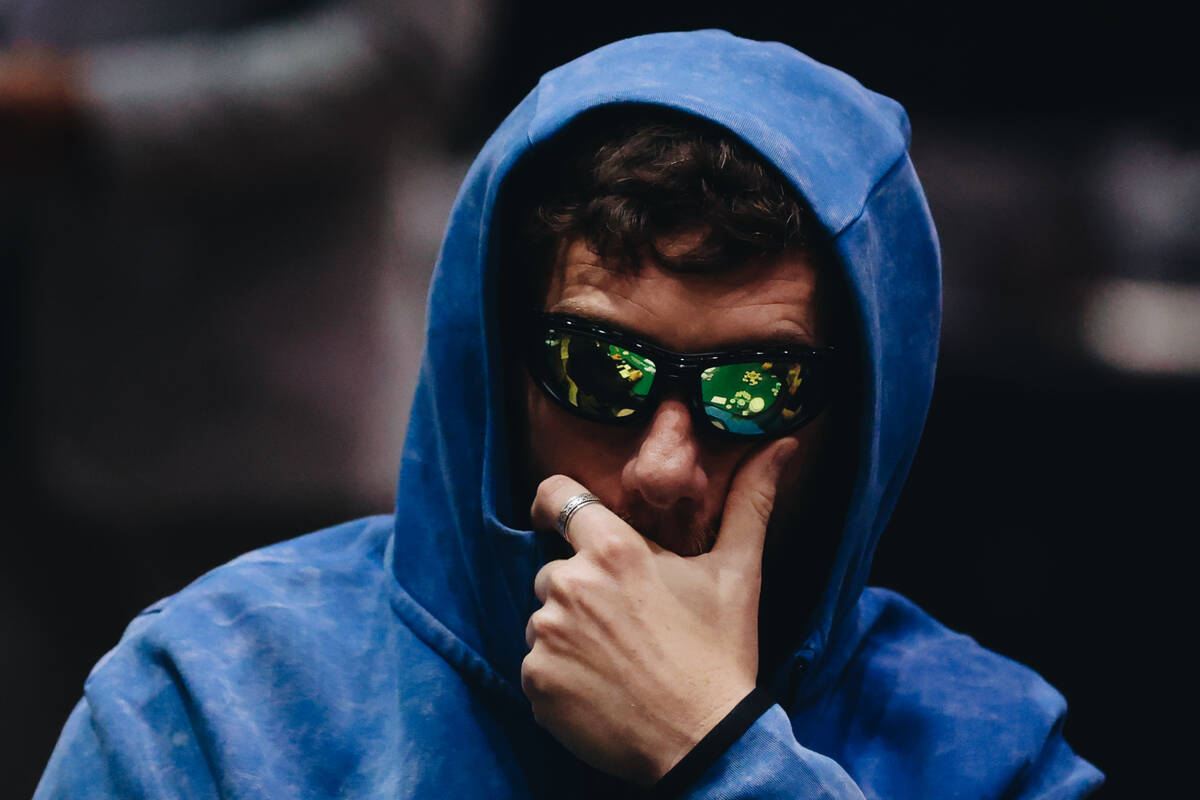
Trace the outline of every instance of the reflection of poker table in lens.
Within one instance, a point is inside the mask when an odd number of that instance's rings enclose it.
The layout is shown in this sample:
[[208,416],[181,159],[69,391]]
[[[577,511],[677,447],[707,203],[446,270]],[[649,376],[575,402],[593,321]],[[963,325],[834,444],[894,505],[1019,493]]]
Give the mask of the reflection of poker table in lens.
[[559,348],[558,364],[568,387],[568,399],[573,405],[601,416],[622,417],[632,414],[648,394],[655,372],[653,363],[627,351],[584,336],[564,336],[559,341],[546,343]]
[[[790,416],[796,412],[785,399],[800,386],[798,365],[764,362],[746,362],[709,368],[701,374],[701,392],[706,413],[717,427],[739,433],[757,434],[769,429],[779,416]],[[629,350],[583,337],[565,337],[559,363],[564,368],[573,404],[604,415],[619,417],[631,415],[650,391],[656,371],[653,361]],[[784,402],[777,397],[782,390],[785,396]],[[784,367],[789,368],[785,374],[779,374]],[[790,384],[792,392],[785,389]]]
[[751,362],[725,365],[705,370],[701,375],[702,385],[701,390],[706,413],[718,427],[738,433],[757,434],[769,429],[779,416],[795,413],[777,396],[782,392],[787,395],[783,383],[789,377],[777,375],[776,365],[771,362]]

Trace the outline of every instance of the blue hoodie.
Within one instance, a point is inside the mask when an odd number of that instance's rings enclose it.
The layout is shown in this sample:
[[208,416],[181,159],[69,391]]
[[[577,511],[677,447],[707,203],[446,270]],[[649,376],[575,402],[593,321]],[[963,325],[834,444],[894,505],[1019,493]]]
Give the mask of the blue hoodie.
[[431,288],[427,342],[400,473],[395,515],[360,520],[245,555],[144,611],[92,671],[39,786],[37,798],[621,797],[638,791],[580,763],[537,726],[519,687],[525,623],[537,606],[531,582],[543,559],[534,533],[512,526],[507,430],[498,344],[497,269],[491,225],[501,185],[517,160],[587,109],[614,103],[652,103],[708,118],[732,131],[775,165],[811,206],[837,253],[852,292],[862,349],[860,451],[842,536],[820,604],[761,681],[777,700],[687,791],[687,798],[1068,798],[1082,796],[1101,782],[1100,773],[1073,753],[1062,737],[1064,699],[1033,672],[950,631],[894,592],[864,587],[875,545],[898,496],[918,442],[931,395],[940,319],[940,268],[936,234],[908,153],[909,123],[899,104],[781,44],[748,42],[720,31],[643,36],[606,46],[545,75],[484,146],[456,200]]

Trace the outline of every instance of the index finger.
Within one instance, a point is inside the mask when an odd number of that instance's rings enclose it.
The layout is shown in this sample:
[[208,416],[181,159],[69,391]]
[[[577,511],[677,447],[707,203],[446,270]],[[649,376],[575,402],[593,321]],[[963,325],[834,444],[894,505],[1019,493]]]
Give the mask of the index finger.
[[[565,537],[576,552],[596,548],[615,539],[628,540],[630,536],[642,542],[642,537],[620,518],[600,502],[594,502],[580,507],[570,519]],[[571,497],[588,491],[583,485],[565,475],[554,475],[544,480],[539,484],[531,509],[531,519],[535,528],[546,530],[556,530],[559,513]]]

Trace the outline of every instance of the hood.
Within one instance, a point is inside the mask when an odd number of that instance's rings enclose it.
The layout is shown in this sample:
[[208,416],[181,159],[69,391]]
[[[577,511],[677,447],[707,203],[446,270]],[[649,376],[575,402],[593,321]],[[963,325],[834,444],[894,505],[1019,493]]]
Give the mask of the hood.
[[498,268],[493,227],[499,193],[514,164],[580,114],[602,105],[636,103],[664,106],[711,120],[735,134],[772,163],[811,207],[831,243],[850,288],[860,343],[858,462],[841,538],[817,611],[806,629],[797,631],[792,654],[810,665],[802,684],[814,686],[836,674],[847,643],[829,645],[853,627],[850,617],[864,586],[873,553],[910,466],[931,398],[940,322],[940,261],[935,229],[908,154],[909,124],[902,106],[785,45],[744,40],[718,30],[641,36],[608,45],[546,74],[489,139],[469,171],[452,211],[429,294],[427,338],[400,471],[393,552],[393,572],[413,602],[409,623],[436,627],[443,656],[517,699],[526,620],[537,607],[531,584],[543,560],[533,532],[508,526],[512,522],[505,395],[499,350]]

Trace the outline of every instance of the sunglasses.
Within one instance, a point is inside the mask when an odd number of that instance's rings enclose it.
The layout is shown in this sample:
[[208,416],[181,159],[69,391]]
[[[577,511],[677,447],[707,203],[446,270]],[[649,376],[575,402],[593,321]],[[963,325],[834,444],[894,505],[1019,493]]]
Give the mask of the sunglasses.
[[545,393],[566,411],[585,419],[608,424],[628,424],[648,419],[666,392],[673,388],[683,394],[697,426],[738,438],[777,438],[801,427],[817,415],[827,400],[834,349],[782,346],[692,354],[675,353],[603,324],[561,314],[536,314],[529,328],[527,362],[532,376]]

